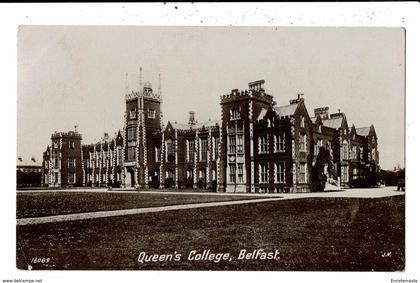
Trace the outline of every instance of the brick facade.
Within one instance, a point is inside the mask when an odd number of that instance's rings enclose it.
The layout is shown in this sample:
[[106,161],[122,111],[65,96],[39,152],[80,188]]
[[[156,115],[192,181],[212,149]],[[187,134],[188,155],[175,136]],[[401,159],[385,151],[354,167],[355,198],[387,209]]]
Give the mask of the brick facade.
[[83,186],[82,178],[83,180],[82,169],[82,153],[81,149],[82,147],[81,143],[82,137],[76,130],[65,133],[54,133],[51,137],[51,144],[43,154],[42,175],[42,184],[51,187],[64,187]]
[[235,89],[220,97],[221,119],[202,122],[195,121],[194,112],[190,111],[187,123],[168,122],[165,126],[162,121],[162,96],[160,85],[155,93],[151,84],[140,82],[140,90],[127,92],[125,98],[124,128],[111,138],[106,134],[97,144],[81,145],[81,136],[78,132],[56,133],[51,137],[52,143],[43,154],[43,186],[103,186],[149,188],[205,188],[223,192],[305,192],[316,191],[319,177],[340,181],[341,186],[346,187],[356,184],[359,179],[367,179],[368,175],[379,170],[379,154],[377,148],[377,137],[373,126],[362,128],[348,127],[346,115],[341,112],[330,115],[328,107],[315,109],[314,116],[310,117],[301,94],[286,105],[277,106],[272,95],[265,92],[263,80],[249,83],[247,91]]

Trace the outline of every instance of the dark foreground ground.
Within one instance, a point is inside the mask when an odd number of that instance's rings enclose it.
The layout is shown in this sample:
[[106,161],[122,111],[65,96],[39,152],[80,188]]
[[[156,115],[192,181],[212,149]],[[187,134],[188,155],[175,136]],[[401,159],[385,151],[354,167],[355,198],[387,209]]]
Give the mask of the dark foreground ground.
[[[34,269],[154,269],[172,270],[176,269],[199,270],[289,270],[312,271],[392,271],[403,270],[405,265],[404,218],[404,196],[394,196],[380,199],[320,198],[275,201],[266,203],[248,204],[164,212],[80,221],[56,223],[28,226],[17,226],[17,268],[27,269],[29,264]],[[218,253],[230,253],[231,261],[194,261],[188,260],[189,251],[196,250],[200,252],[206,249]],[[236,257],[242,248],[250,252],[255,249],[278,250],[280,255],[277,259],[267,260],[258,259],[240,260]],[[143,251],[149,254],[182,254],[179,261],[170,260],[154,263],[138,263],[138,256]],[[34,259],[49,258],[49,263],[33,263]]]
[[46,216],[51,215],[111,210],[152,207],[165,206],[179,204],[186,204],[206,202],[229,201],[234,200],[253,199],[258,197],[248,196],[208,195],[207,196],[197,195],[177,195],[122,193],[98,192],[68,192],[61,191],[57,192],[19,192],[17,195],[17,218]]

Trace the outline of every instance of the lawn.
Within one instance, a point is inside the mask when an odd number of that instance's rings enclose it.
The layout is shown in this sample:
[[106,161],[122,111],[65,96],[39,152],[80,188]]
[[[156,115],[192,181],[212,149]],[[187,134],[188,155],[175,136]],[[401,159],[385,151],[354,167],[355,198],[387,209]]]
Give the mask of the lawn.
[[132,193],[100,192],[68,192],[61,191],[57,192],[21,192],[17,193],[17,218],[34,217],[62,214],[123,209],[139,208],[163,206],[182,204],[238,200],[258,198],[255,196],[240,196],[218,195],[213,195],[151,194]]
[[[35,269],[158,269],[171,270],[175,269],[198,270],[289,270],[312,271],[388,271],[403,270],[405,265],[404,218],[405,220],[404,195],[377,199],[324,198],[312,198],[206,208],[173,211],[60,223],[54,223],[30,226],[17,226],[17,267],[26,270],[29,264]],[[186,258],[192,249],[202,251],[206,249],[215,252],[230,253],[233,257],[232,261],[191,261]],[[280,255],[276,260],[264,260],[258,259],[240,260],[236,257],[241,249],[265,249],[269,251],[278,250]],[[138,257],[141,251],[152,254],[182,254],[180,261],[138,263]],[[31,263],[32,258],[51,258],[48,263]]]

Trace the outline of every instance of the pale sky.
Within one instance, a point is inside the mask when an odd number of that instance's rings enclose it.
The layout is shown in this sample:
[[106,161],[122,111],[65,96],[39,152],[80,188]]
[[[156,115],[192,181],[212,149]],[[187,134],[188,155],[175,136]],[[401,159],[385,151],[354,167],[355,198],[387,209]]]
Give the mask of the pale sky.
[[304,93],[305,102],[311,117],[315,107],[330,106],[330,113],[340,110],[346,113],[349,126],[363,127],[374,124],[378,138],[381,168],[392,169],[397,163],[404,167],[404,102],[405,34],[402,28],[318,28],[266,27],[260,28],[204,27],[128,27],[24,26],[19,29],[18,46],[17,152],[25,161],[33,157],[40,161],[54,131],[69,131],[77,124],[85,144],[99,140],[105,131],[111,135],[123,126],[125,82],[125,73],[129,74],[130,89],[138,90],[138,68],[143,67],[143,81],[149,81],[157,89],[158,73],[162,73],[163,110],[164,120],[186,122],[188,111],[195,110],[197,120],[220,119],[219,96],[235,88],[246,89],[248,82],[262,79],[266,79],[265,90],[273,96],[279,106],[285,104],[298,93]]

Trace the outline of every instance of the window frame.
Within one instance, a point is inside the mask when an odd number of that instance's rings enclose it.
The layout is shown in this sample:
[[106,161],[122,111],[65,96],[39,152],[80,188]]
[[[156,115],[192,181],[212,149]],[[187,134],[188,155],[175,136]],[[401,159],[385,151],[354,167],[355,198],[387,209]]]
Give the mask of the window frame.
[[[133,147],[128,147],[127,150],[127,160],[130,161],[135,161],[136,159],[136,151],[135,149],[137,148]],[[132,160],[131,158],[132,156]]]
[[265,154],[269,153],[269,135],[267,134],[268,135],[260,136],[258,138],[258,153],[261,154]]
[[307,137],[306,133],[301,132],[299,135],[299,152],[307,152]]
[[137,139],[137,127],[133,126],[131,126],[127,128],[127,139],[129,142],[136,141]]
[[195,145],[195,139],[187,139],[186,146],[187,147],[186,152],[186,156],[187,162],[192,162],[194,161]]
[[228,135],[228,139],[229,145],[228,144],[229,154],[235,154],[236,152],[236,136],[234,135]]
[[236,120],[240,120],[241,118],[241,108],[239,107],[235,107],[237,108],[231,108],[230,111],[230,120],[232,121]]
[[300,162],[299,165],[299,182],[300,184],[305,183],[307,183],[307,163],[305,162]]
[[199,143],[200,151],[200,161],[207,161],[208,159],[208,138],[206,137],[199,139],[200,145]]
[[151,119],[156,119],[156,110],[151,108],[149,108],[148,111],[148,118]]
[[283,184],[286,182],[285,177],[286,169],[286,165],[284,161],[280,161],[275,163],[275,183],[282,184]]
[[229,164],[229,179],[230,183],[236,183],[236,164]]
[[237,166],[238,171],[237,169],[238,184],[239,183],[244,183],[244,178],[243,165],[245,164],[241,163],[238,163]]
[[137,110],[135,109],[131,109],[133,110],[129,110],[129,119],[132,120],[137,118]]
[[285,143],[285,134],[283,131],[282,133],[276,134],[274,136],[274,152],[277,153],[281,152],[285,152],[286,148]]
[[259,165],[259,182],[263,184],[267,184],[269,180],[269,172],[268,164],[266,163],[262,163],[260,164]]

